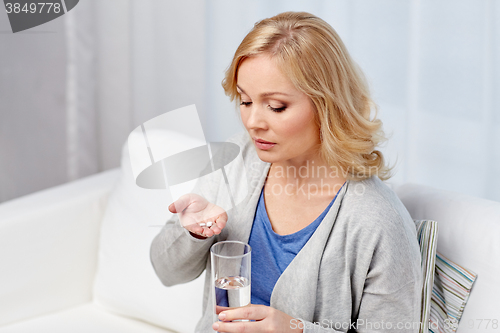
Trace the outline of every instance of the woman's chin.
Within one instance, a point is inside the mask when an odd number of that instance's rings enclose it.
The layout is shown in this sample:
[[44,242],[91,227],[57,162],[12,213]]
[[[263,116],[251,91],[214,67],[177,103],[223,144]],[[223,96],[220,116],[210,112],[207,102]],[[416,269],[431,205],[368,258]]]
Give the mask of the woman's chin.
[[280,160],[275,157],[277,156],[273,156],[274,154],[265,151],[261,151],[257,148],[256,148],[259,159],[267,163],[275,163]]

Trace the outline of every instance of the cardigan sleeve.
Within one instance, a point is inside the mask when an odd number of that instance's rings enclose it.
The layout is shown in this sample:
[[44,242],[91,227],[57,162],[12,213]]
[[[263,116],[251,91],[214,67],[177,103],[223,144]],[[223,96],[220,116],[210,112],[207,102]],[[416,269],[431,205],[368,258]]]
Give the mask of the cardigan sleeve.
[[206,263],[208,259],[210,246],[214,243],[216,236],[205,239],[198,239],[190,235],[187,229],[180,227],[178,220],[176,226],[170,227],[171,224],[167,223],[153,241],[150,248],[150,259],[153,267],[160,281],[166,286],[170,286],[191,281],[200,276],[206,267]]
[[331,322],[328,320],[323,320],[315,323],[298,318],[302,323],[294,325],[304,329],[302,333],[323,333],[346,332],[399,332],[418,333],[421,325],[419,321],[420,315],[420,298],[421,284],[419,280],[415,280],[407,283],[395,291],[387,292],[380,290],[376,292],[366,290],[363,292],[360,306],[357,318],[345,323]]
[[379,212],[378,218],[373,218],[371,226],[366,226],[362,238],[362,242],[372,254],[366,274],[359,304],[357,310],[352,315],[355,322],[356,332],[419,332],[420,326],[422,279],[420,260],[420,252],[413,220],[399,209],[397,205],[393,205],[392,213],[387,207],[384,212]]
[[[303,329],[303,333],[324,333],[347,332],[399,332],[418,333],[420,328],[419,313],[415,314],[415,309],[419,309],[419,299],[415,299],[418,294],[419,285],[418,281],[412,281],[396,291],[388,294],[378,294],[364,293],[361,307],[358,318],[348,323],[332,323],[324,322],[315,323],[298,318],[302,323],[294,325]],[[323,327],[327,325],[333,328]]]
[[359,332],[402,332],[415,333],[419,332],[420,326],[420,294],[421,286],[420,281],[411,281],[392,293],[371,293],[367,292],[363,293],[363,297],[360,308],[359,315],[356,321],[356,331]]

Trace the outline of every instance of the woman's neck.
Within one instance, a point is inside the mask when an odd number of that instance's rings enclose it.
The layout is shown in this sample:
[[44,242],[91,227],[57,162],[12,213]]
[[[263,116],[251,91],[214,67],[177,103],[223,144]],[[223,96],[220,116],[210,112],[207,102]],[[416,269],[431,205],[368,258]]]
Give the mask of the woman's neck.
[[273,178],[273,182],[284,185],[291,184],[298,186],[311,184],[315,184],[321,187],[324,184],[343,183],[346,181],[345,176],[338,167],[329,165],[317,155],[310,155],[310,156],[282,161],[272,163],[269,171],[268,178]]

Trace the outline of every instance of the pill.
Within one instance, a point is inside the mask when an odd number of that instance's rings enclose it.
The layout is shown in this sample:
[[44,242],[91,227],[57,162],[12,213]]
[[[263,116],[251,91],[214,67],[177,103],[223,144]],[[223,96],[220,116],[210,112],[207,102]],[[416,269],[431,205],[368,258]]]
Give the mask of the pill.
[[212,222],[210,221],[209,222],[208,221],[206,225],[208,226],[206,227],[211,227],[212,226]]
[[198,225],[202,227],[206,226],[206,224],[202,222],[203,223],[201,223]]

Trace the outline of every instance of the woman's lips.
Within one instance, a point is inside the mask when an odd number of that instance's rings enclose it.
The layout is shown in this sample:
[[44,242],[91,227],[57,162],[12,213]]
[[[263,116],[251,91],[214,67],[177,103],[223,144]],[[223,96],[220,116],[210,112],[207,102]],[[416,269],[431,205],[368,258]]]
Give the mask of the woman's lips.
[[262,150],[266,150],[270,149],[277,144],[275,143],[270,142],[260,139],[256,139],[254,138],[255,145],[260,149]]

